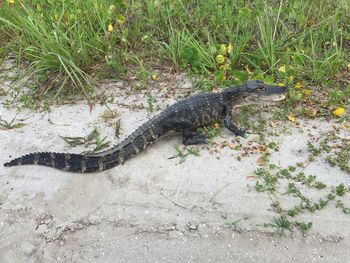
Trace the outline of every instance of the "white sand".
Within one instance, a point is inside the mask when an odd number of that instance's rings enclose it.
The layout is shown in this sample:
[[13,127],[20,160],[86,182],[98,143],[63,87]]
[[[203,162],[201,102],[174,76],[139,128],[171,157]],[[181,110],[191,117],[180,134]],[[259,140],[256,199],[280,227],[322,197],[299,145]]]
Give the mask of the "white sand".
[[[96,104],[91,111],[84,100],[73,105],[53,106],[50,113],[43,113],[27,110],[18,111],[17,119],[23,118],[27,126],[11,130],[0,130],[0,220],[0,262],[345,262],[350,260],[350,218],[332,204],[313,214],[306,212],[297,217],[298,221],[313,221],[313,227],[304,238],[298,230],[288,237],[271,236],[262,224],[271,222],[276,213],[272,211],[270,197],[264,193],[258,193],[255,189],[256,180],[251,176],[257,167],[256,161],[259,155],[253,155],[237,160],[237,152],[227,147],[212,156],[209,149],[201,149],[199,157],[190,156],[181,164],[178,158],[168,159],[176,154],[174,146],[181,143],[181,137],[171,136],[161,139],[146,151],[131,159],[123,165],[101,173],[87,174],[75,174],[38,166],[20,166],[6,169],[2,164],[14,157],[37,151],[79,152],[84,149],[67,149],[62,139],[57,135],[72,136],[85,136],[96,126],[113,141],[113,129],[103,122],[99,116],[107,108]],[[292,135],[283,135],[273,140],[280,143],[280,150],[271,154],[272,161],[284,167],[306,159],[308,155],[306,143],[308,131],[315,133],[332,128],[331,124],[315,120],[311,123],[302,123],[303,134],[297,129],[291,128]],[[126,136],[146,120],[149,115],[145,109],[131,110],[119,104],[146,103],[147,97],[143,94],[125,94],[128,89],[110,84],[106,91],[117,99],[108,106],[121,112],[122,137]],[[341,183],[350,184],[350,177],[337,168],[333,168],[320,159],[305,168],[306,173],[315,175],[330,187]],[[175,99],[164,96],[173,90],[169,87],[160,92],[156,89],[151,91],[156,100],[155,104],[163,108]],[[16,114],[16,107],[7,109],[0,105],[1,119],[11,120]],[[235,138],[227,129],[223,129],[221,138],[217,138],[215,142],[230,141]],[[312,196],[316,201],[325,194],[321,191],[313,191]],[[228,225],[228,223],[242,219],[235,228]],[[348,192],[344,200],[350,203]],[[241,140],[246,143],[250,138]],[[2,103],[7,97],[1,97]],[[178,80],[178,87],[183,84]],[[311,127],[316,124],[317,130]]]

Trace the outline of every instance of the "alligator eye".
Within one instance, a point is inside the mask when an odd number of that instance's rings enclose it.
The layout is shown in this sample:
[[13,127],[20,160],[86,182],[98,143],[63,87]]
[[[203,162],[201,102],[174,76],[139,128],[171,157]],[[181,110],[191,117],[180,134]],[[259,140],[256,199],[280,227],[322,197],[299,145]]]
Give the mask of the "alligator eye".
[[258,92],[260,93],[264,93],[266,89],[267,88],[263,85],[262,85],[258,87]]

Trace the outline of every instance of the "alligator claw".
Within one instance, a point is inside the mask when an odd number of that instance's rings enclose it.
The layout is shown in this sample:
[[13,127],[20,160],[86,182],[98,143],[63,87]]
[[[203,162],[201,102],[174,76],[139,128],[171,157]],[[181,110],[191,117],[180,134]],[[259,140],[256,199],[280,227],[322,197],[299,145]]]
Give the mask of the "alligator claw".
[[245,138],[245,134],[250,134],[249,130],[248,132],[247,129],[238,129],[235,133],[236,136],[240,136],[244,138]]

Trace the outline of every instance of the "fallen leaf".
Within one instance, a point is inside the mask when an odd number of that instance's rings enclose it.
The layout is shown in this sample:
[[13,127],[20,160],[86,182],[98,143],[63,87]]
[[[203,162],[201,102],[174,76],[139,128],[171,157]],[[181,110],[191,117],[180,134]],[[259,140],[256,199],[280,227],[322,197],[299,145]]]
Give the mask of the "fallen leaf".
[[291,122],[295,122],[296,121],[296,117],[291,113],[289,113],[288,118]]
[[256,176],[252,176],[254,175],[250,176],[246,176],[247,179],[256,179]]
[[318,110],[313,108],[314,109],[310,109],[309,111],[309,115],[312,117],[315,117],[317,114]]
[[259,166],[263,166],[265,163],[265,162],[262,156],[260,156],[257,161],[257,163]]

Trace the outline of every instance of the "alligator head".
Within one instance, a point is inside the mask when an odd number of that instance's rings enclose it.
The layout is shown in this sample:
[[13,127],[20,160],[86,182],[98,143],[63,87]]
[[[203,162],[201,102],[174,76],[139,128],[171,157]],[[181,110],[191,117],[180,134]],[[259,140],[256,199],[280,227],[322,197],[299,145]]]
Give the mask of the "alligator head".
[[261,81],[257,80],[255,81],[248,81],[238,87],[234,88],[230,88],[224,91],[233,100],[235,105],[258,104],[273,104],[273,102],[277,102],[282,100],[285,98],[288,91],[288,87],[282,86],[283,87],[272,85],[267,85]]
[[261,81],[247,81],[246,83],[242,85],[243,97],[245,97],[245,100],[254,101],[258,102],[259,101],[280,101],[284,99],[288,90],[288,88],[284,86],[280,86],[268,85],[265,84]]

